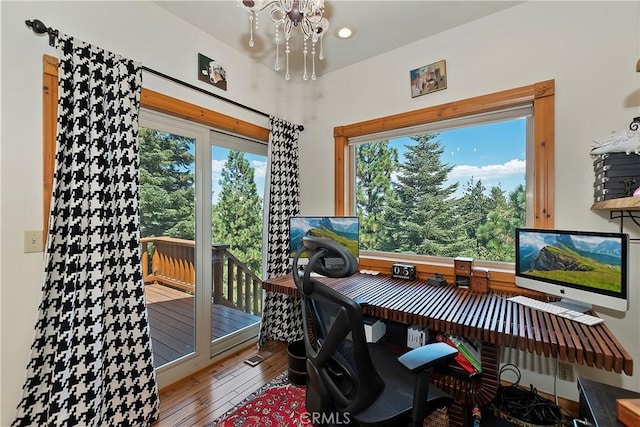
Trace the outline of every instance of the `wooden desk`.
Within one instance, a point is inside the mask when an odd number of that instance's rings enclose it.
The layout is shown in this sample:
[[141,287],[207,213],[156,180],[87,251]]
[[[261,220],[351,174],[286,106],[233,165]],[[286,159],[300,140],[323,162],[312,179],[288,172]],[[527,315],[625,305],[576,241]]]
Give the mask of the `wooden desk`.
[[[370,304],[365,308],[365,314],[409,325],[413,324],[433,330],[461,335],[495,345],[516,348],[525,351],[619,373],[633,374],[633,359],[605,325],[588,326],[539,311],[505,300],[510,295],[495,293],[478,293],[450,286],[434,287],[421,280],[403,281],[384,276],[374,276],[357,273],[351,277],[340,279],[320,278],[323,282],[351,298],[361,297]],[[263,289],[293,296],[300,296],[290,274],[264,281]]]
[[[404,281],[381,275],[373,276],[358,273],[347,278],[339,279],[318,278],[324,283],[351,298],[363,298],[368,304],[364,309],[365,314],[409,325],[414,324],[431,330],[465,336],[482,341],[481,362],[484,370],[478,379],[463,379],[435,371],[432,380],[439,388],[452,396],[456,402],[449,408],[449,420],[451,426],[461,427],[469,424],[469,411],[475,405],[485,405],[495,397],[499,385],[499,346],[507,346],[580,364],[585,364],[610,371],[632,375],[633,362],[630,356],[604,324],[590,327],[510,302],[505,298],[511,295],[495,293],[479,293],[450,286],[438,287],[429,285],[423,280]],[[299,298],[292,274],[263,281],[263,289]]]

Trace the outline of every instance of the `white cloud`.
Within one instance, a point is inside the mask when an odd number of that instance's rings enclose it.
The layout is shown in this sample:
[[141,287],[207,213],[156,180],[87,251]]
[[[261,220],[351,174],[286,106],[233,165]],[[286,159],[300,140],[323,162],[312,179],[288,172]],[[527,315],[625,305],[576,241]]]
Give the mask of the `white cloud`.
[[221,173],[224,168],[224,166],[226,162],[226,160],[212,160],[212,181],[214,185],[218,183],[218,181],[221,177]]
[[254,169],[254,176],[256,179],[260,179],[265,177],[266,175],[266,171],[267,163],[268,162],[264,161],[252,160],[251,165]]
[[449,180],[459,181],[462,178],[468,178],[472,177],[476,180],[494,179],[513,176],[524,176],[526,169],[526,161],[524,160],[513,159],[503,164],[486,165],[482,166],[460,165],[455,166],[449,174]]

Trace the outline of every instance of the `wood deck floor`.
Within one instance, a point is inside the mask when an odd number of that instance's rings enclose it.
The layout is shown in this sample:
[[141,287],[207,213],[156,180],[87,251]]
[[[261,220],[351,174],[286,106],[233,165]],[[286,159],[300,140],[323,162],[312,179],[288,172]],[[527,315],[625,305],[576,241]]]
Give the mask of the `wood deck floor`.
[[[158,284],[147,284],[145,288],[145,292],[149,316],[155,368],[161,366],[168,362],[193,352],[195,347],[194,334],[194,297],[184,292]],[[260,317],[249,314],[218,304],[212,304],[212,315],[211,324],[213,340],[219,338],[260,321]]]
[[[153,427],[186,427],[193,426],[203,427],[217,419],[256,390],[287,369],[287,343],[270,342],[257,351],[255,345],[249,346],[218,362],[174,384],[168,386],[160,390],[160,417]],[[257,353],[263,355],[266,359],[256,366],[250,366],[243,361]]]

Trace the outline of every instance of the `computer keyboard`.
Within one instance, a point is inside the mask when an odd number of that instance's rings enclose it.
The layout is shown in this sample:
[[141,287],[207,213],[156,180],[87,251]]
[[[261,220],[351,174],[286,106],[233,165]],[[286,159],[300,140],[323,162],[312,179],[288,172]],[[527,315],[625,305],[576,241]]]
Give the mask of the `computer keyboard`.
[[508,298],[508,300],[534,309],[547,312],[571,320],[591,326],[599,324],[604,322],[604,319],[594,316],[571,310],[560,306],[523,296],[515,296]]

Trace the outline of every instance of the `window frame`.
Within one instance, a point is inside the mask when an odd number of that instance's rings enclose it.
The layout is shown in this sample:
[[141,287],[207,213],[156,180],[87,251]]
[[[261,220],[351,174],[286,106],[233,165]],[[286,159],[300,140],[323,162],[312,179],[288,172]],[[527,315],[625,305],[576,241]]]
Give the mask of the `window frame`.
[[[539,228],[554,228],[554,195],[555,185],[554,160],[555,80],[546,80],[530,85],[420,109],[342,126],[334,127],[335,172],[334,191],[334,205],[335,215],[351,215],[354,211],[352,192],[355,186],[349,172],[351,162],[349,139],[394,130],[503,110],[527,105],[531,105],[533,110],[533,137],[532,142],[534,167],[533,172],[533,226]],[[437,273],[442,274],[451,282],[453,278],[453,260],[444,258],[435,258],[428,260],[417,259],[400,255],[380,254],[365,252],[360,255],[360,267],[389,273],[393,262],[410,262],[416,265],[417,273],[420,278],[425,278]],[[503,263],[505,268],[491,267],[490,288],[498,290],[513,290],[515,285],[513,267],[508,263]]]

